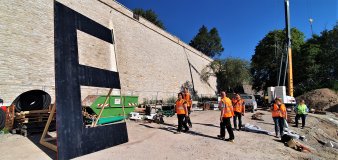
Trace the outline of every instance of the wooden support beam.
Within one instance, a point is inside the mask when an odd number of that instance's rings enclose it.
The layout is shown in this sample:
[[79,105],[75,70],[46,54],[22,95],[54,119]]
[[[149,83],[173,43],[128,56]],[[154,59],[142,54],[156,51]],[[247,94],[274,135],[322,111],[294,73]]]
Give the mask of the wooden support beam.
[[45,127],[42,135],[39,142],[40,142],[40,144],[56,152],[57,152],[57,147],[56,145],[49,142],[50,141],[57,139],[55,138],[57,137],[47,138],[46,137],[47,133],[52,120],[53,120],[55,114],[54,114],[56,110],[56,104],[55,101],[51,110],[50,114]]

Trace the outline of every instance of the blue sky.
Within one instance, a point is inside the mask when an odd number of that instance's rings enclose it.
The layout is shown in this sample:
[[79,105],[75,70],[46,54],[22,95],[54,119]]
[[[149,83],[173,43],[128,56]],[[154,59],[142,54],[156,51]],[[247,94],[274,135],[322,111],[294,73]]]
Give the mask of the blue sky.
[[[168,32],[178,37],[182,40],[187,43],[197,34],[199,28],[204,24],[209,29],[213,27],[217,28],[222,39],[222,44],[225,50],[219,58],[230,57],[236,57],[249,60],[254,53],[255,45],[270,31],[277,29],[281,29],[285,27],[284,10],[284,0],[117,0],[122,4],[128,8],[132,9],[136,8],[151,9],[155,11],[160,19],[164,24]],[[338,19],[338,0],[290,0],[290,4],[291,26],[297,28],[303,32],[307,38],[311,38],[311,32],[309,22],[309,18],[314,19],[313,26],[314,33],[318,34],[325,29],[332,29]]]

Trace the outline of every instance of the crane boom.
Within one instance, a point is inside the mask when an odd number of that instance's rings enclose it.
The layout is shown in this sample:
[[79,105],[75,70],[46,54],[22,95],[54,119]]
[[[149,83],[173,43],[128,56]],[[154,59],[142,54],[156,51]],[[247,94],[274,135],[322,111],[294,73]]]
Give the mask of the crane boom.
[[293,77],[292,60],[292,56],[291,41],[291,37],[290,20],[289,4],[289,0],[284,0],[285,10],[285,18],[286,28],[287,46],[287,54],[288,52],[287,59],[288,79],[288,90],[289,96],[293,96]]

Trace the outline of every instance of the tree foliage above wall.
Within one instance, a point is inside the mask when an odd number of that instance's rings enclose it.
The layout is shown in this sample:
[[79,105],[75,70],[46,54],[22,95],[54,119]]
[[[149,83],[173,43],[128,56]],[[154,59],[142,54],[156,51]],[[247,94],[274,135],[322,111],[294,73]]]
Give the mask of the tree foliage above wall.
[[250,70],[250,66],[248,61],[236,58],[227,58],[225,59],[221,59],[215,60],[208,65],[202,70],[200,79],[201,77],[202,81],[203,81],[207,82],[210,76],[215,76],[217,79],[217,90],[218,92],[222,91],[231,92],[241,93],[244,91],[243,88],[243,84],[250,82],[251,78]]
[[165,27],[162,21],[158,19],[158,17],[156,13],[152,10],[150,9],[146,10],[139,8],[135,8],[134,10],[133,8],[133,13],[141,16],[154,24],[159,27],[165,30]]
[[216,56],[222,54],[220,53],[224,51],[224,49],[221,43],[221,39],[216,28],[212,28],[209,32],[207,28],[207,27],[203,25],[199,30],[199,31],[195,37],[190,41],[189,45],[200,51],[208,56],[212,58]]

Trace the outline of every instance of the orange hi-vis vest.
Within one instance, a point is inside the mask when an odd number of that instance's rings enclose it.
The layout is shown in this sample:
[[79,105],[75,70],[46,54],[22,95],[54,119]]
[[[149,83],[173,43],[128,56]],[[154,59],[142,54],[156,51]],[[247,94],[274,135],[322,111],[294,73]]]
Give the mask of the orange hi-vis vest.
[[229,118],[233,117],[234,114],[233,111],[232,103],[230,99],[226,97],[225,97],[221,99],[222,103],[223,105],[224,103],[223,113],[224,111],[223,116],[225,118]]
[[179,114],[186,114],[185,107],[184,109],[184,104],[182,104],[186,101],[183,99],[179,100],[177,100],[176,103],[176,113]]
[[190,107],[192,103],[190,93],[184,93],[184,99],[187,103],[187,106]]
[[232,101],[234,102],[233,103],[234,111],[239,113],[243,113],[244,112],[244,108],[243,104],[244,100],[240,99],[236,99]]
[[286,115],[286,108],[284,104],[281,104],[281,105],[279,108],[277,104],[273,104],[272,113],[272,117],[284,117],[285,119]]

